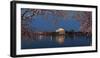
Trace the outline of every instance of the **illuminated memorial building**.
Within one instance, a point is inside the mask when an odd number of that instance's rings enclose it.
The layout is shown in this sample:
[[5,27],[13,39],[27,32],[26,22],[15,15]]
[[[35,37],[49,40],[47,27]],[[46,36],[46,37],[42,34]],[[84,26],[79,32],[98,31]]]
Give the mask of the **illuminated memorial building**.
[[55,31],[58,32],[58,37],[57,35],[56,40],[59,44],[63,44],[64,43],[64,39],[65,35],[64,37],[65,31],[63,28],[59,28],[59,29]]
[[59,33],[59,35],[64,35],[65,34],[65,30],[63,28],[59,28],[59,29],[55,31]]

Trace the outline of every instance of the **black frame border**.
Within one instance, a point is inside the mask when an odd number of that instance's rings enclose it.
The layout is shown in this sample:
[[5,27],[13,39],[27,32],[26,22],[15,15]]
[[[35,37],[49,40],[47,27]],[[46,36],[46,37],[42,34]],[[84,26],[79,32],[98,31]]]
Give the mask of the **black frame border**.
[[[10,56],[13,57],[20,57],[33,56],[38,56],[49,55],[53,55],[66,54],[71,54],[80,53],[84,53],[97,52],[98,50],[98,41],[97,36],[98,38],[98,32],[97,34],[98,30],[98,24],[97,26],[98,22],[98,18],[97,20],[98,16],[98,7],[93,5],[82,5],[72,4],[68,4],[54,3],[40,2],[33,2],[29,1],[31,2],[27,1],[11,1],[10,6],[10,13],[11,11],[10,16],[10,20],[11,18],[10,23],[10,39],[11,37],[10,42]],[[68,6],[77,7],[81,7],[94,8],[96,9],[96,35],[95,33],[96,37],[96,42],[95,45],[96,43],[96,48],[95,49],[97,50],[93,50],[81,51],[69,52],[65,52],[51,53],[46,53],[38,54],[34,54],[20,55],[16,55],[16,4],[19,4],[17,3],[24,4],[35,4],[46,5],[50,5],[63,6]]]

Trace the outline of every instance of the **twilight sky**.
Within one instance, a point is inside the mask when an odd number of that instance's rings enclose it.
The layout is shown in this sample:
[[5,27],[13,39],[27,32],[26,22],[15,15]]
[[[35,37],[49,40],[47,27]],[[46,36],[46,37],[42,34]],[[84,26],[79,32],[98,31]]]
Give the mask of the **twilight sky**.
[[[30,30],[36,32],[34,31],[44,32],[54,32],[59,28],[64,28],[66,32],[67,31],[73,30],[77,32],[77,31],[81,31],[80,28],[80,27],[84,25],[80,24],[83,23],[79,20],[81,20],[81,18],[76,18],[76,15],[81,14],[81,16],[79,17],[83,17],[85,12],[87,11],[83,12],[84,11],[77,12],[79,11],[68,11],[58,10],[60,11],[56,10],[57,11],[53,10],[49,11],[51,10],[42,10],[40,11],[44,14],[40,14],[39,12],[40,10],[36,12],[36,11],[33,10],[35,9],[27,9],[23,8],[22,10],[21,8],[21,14],[25,14],[24,16],[25,18],[29,16],[31,17],[31,20],[30,22],[25,22],[25,21],[30,20],[28,17],[27,20],[26,20],[25,19],[21,21],[25,23],[23,24],[28,24],[27,28],[32,29]],[[32,16],[30,16],[34,13],[37,13],[35,14]],[[85,17],[84,19],[82,18],[82,20],[85,20]],[[86,23],[85,27],[87,25]],[[91,25],[88,26],[91,27]],[[89,18],[88,20],[90,20]],[[26,13],[25,12],[26,10]]]

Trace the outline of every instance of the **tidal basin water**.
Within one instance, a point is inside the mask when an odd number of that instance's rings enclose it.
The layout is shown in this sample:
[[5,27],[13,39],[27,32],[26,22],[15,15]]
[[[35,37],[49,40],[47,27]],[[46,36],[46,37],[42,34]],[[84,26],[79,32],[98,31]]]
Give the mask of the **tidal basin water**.
[[82,35],[78,36],[80,35],[60,35],[56,36],[46,35],[35,35],[31,38],[22,38],[21,41],[21,49],[30,49],[43,48],[52,48],[65,47],[72,47],[85,46],[91,46],[92,42],[92,36]]

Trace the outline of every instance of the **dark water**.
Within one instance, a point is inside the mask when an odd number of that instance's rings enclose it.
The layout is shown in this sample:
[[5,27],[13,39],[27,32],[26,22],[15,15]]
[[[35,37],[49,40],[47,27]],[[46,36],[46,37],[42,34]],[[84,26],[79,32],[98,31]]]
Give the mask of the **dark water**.
[[32,38],[22,38],[21,43],[21,49],[29,49],[42,48],[50,48],[63,47],[70,47],[83,46],[90,46],[92,42],[92,40],[91,36],[82,35],[78,36],[80,35],[65,35],[51,36],[41,35],[37,35],[36,37],[36,35]]

